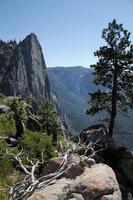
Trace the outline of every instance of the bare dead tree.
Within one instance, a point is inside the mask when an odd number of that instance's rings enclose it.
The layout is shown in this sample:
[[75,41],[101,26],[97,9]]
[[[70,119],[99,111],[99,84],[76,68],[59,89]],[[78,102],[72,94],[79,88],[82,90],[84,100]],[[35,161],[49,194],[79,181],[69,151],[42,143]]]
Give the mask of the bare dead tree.
[[[91,150],[91,155],[89,155],[89,158],[91,158],[96,155],[96,153],[93,147],[93,145],[91,142],[89,145],[85,146],[84,145],[80,143],[80,140],[79,141],[79,143],[75,144],[75,143],[70,144],[69,145],[67,141],[67,145],[69,148],[65,151],[62,144],[60,144],[62,149],[62,153],[63,157],[59,167],[58,168],[54,173],[49,173],[51,174],[45,175],[40,177],[36,176],[36,172],[40,165],[41,165],[44,163],[43,154],[43,150],[42,153],[42,157],[41,161],[37,160],[34,160],[34,161],[28,158],[29,157],[26,158],[29,165],[26,165],[23,163],[22,156],[24,153],[24,151],[22,149],[21,152],[16,155],[14,153],[10,152],[7,149],[6,153],[6,156],[10,157],[16,164],[26,175],[25,179],[22,181],[17,183],[11,187],[8,188],[9,194],[9,199],[12,200],[25,200],[34,193],[33,192],[41,189],[47,186],[54,180],[58,178],[68,171],[74,164],[71,160],[71,155],[76,152],[79,147],[84,146],[86,149],[85,154],[79,157],[81,158],[88,153],[86,152],[90,150]],[[97,143],[93,144],[96,145],[96,144]]]
[[71,165],[66,168],[67,161],[69,157],[70,153],[70,151],[67,152],[64,156],[59,168],[58,169],[55,173],[44,176],[37,178],[35,172],[38,168],[41,163],[42,165],[44,161],[43,158],[43,151],[42,154],[42,161],[36,160],[38,161],[34,162],[27,157],[27,161],[28,161],[30,165],[28,167],[24,165],[22,161],[21,156],[24,152],[22,150],[19,154],[15,155],[15,154],[8,151],[6,151],[6,155],[9,156],[26,175],[25,179],[23,181],[19,182],[10,188],[9,191],[10,200],[16,199],[15,200],[27,199],[34,191],[42,188],[45,187],[52,181],[60,176],[69,169],[70,169]]

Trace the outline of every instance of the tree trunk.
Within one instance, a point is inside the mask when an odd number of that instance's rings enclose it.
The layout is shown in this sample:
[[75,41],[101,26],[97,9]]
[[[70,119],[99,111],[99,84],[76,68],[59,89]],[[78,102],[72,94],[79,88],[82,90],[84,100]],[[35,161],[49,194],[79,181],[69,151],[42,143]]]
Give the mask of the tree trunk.
[[55,147],[57,144],[57,134],[55,130],[55,133],[52,134],[52,143]]
[[23,121],[19,119],[16,119],[15,126],[16,124],[16,133],[15,137],[16,139],[21,138],[25,131],[25,126]]
[[117,102],[117,69],[115,66],[115,70],[113,82],[112,97],[111,104],[112,102],[111,113],[110,120],[109,129],[109,133],[112,138],[114,126],[116,114],[117,114],[116,104]]

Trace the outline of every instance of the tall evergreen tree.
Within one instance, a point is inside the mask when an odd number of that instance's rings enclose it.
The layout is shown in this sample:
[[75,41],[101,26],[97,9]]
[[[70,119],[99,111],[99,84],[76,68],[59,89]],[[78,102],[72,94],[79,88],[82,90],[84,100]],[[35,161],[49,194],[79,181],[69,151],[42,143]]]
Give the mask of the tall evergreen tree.
[[14,98],[9,104],[11,111],[12,113],[13,111],[13,117],[15,121],[16,131],[16,133],[15,137],[18,138],[22,137],[23,134],[26,128],[25,125],[25,123],[28,119],[28,114],[27,110],[28,108],[28,104],[23,100],[18,98]]
[[52,143],[56,145],[57,143],[57,137],[60,132],[61,132],[61,128],[58,122],[57,118],[57,114],[51,101],[47,101],[42,104],[39,114],[40,116],[40,121],[42,129],[42,131],[46,132],[48,135],[52,135]]
[[127,112],[129,108],[133,108],[133,46],[129,40],[130,34],[127,30],[124,29],[122,24],[117,24],[116,20],[114,20],[110,23],[109,23],[107,28],[103,29],[102,38],[107,42],[106,46],[101,47],[93,54],[98,57],[98,62],[91,66],[94,70],[94,80],[93,80],[96,85],[100,85],[106,88],[104,91],[99,90],[94,93],[89,93],[90,97],[88,102],[92,106],[87,110],[87,114],[94,114],[101,111],[107,111],[110,115],[109,132],[112,137],[116,115],[120,109],[123,112]]

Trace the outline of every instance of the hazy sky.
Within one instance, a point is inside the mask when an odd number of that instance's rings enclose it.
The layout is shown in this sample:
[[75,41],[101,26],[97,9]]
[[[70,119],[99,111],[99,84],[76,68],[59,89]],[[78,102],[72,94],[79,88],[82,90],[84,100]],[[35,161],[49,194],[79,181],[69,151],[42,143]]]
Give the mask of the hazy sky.
[[55,66],[75,66],[77,65],[88,66],[96,61],[92,53],[100,47],[103,43],[101,36],[102,29],[106,27],[108,23],[115,18],[119,23],[123,23],[125,28],[133,33],[133,0],[0,0],[0,38],[4,40],[12,39],[16,38],[17,40],[24,39],[24,37],[32,32],[34,32],[37,36],[43,49],[45,59],[48,67]]

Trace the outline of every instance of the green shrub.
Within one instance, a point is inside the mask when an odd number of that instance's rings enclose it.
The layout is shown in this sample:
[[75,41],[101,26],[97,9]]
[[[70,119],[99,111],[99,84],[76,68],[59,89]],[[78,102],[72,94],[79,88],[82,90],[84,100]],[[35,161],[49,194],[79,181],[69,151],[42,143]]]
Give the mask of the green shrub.
[[1,92],[0,93],[0,101],[3,102],[3,100],[4,100],[6,96]]
[[12,184],[12,182],[9,177],[9,175],[13,173],[14,169],[11,159],[7,157],[2,157],[4,158],[0,158],[0,184],[1,186],[5,186],[5,184],[10,185]]
[[4,114],[0,114],[0,136],[10,135],[16,132],[14,119],[13,118],[12,113],[2,113]]
[[7,157],[5,155],[7,146],[5,140],[1,139],[0,142],[0,183],[2,179],[9,175],[12,170],[13,169],[11,160]]
[[10,174],[13,170],[13,168],[11,160],[7,157],[4,157],[0,159],[0,177],[3,178],[7,176],[9,175],[7,174]]
[[0,200],[8,200],[9,198],[8,199],[8,195],[7,191],[2,188],[0,188]]
[[46,162],[51,158],[57,155],[55,147],[52,146],[52,140],[51,136],[45,135],[42,134],[38,132],[34,132],[26,131],[26,132],[23,136],[20,143],[23,148],[29,156],[30,158],[37,159],[41,160],[43,148],[44,150],[43,157],[45,162]]
[[4,139],[0,139],[0,158],[3,154],[4,153],[6,152],[6,147],[7,147],[6,143]]
[[5,185],[12,185],[12,181],[9,176],[13,171],[14,169],[12,163],[12,162],[9,158],[4,156],[4,154],[6,150],[6,144],[4,140],[0,140],[0,200],[5,200],[9,199],[8,196],[7,191],[5,189]]
[[58,144],[59,148],[61,143],[63,148],[65,150],[66,150],[70,147],[67,146],[70,145],[73,143],[70,139],[66,139],[66,141],[63,136],[59,135],[58,138]]

